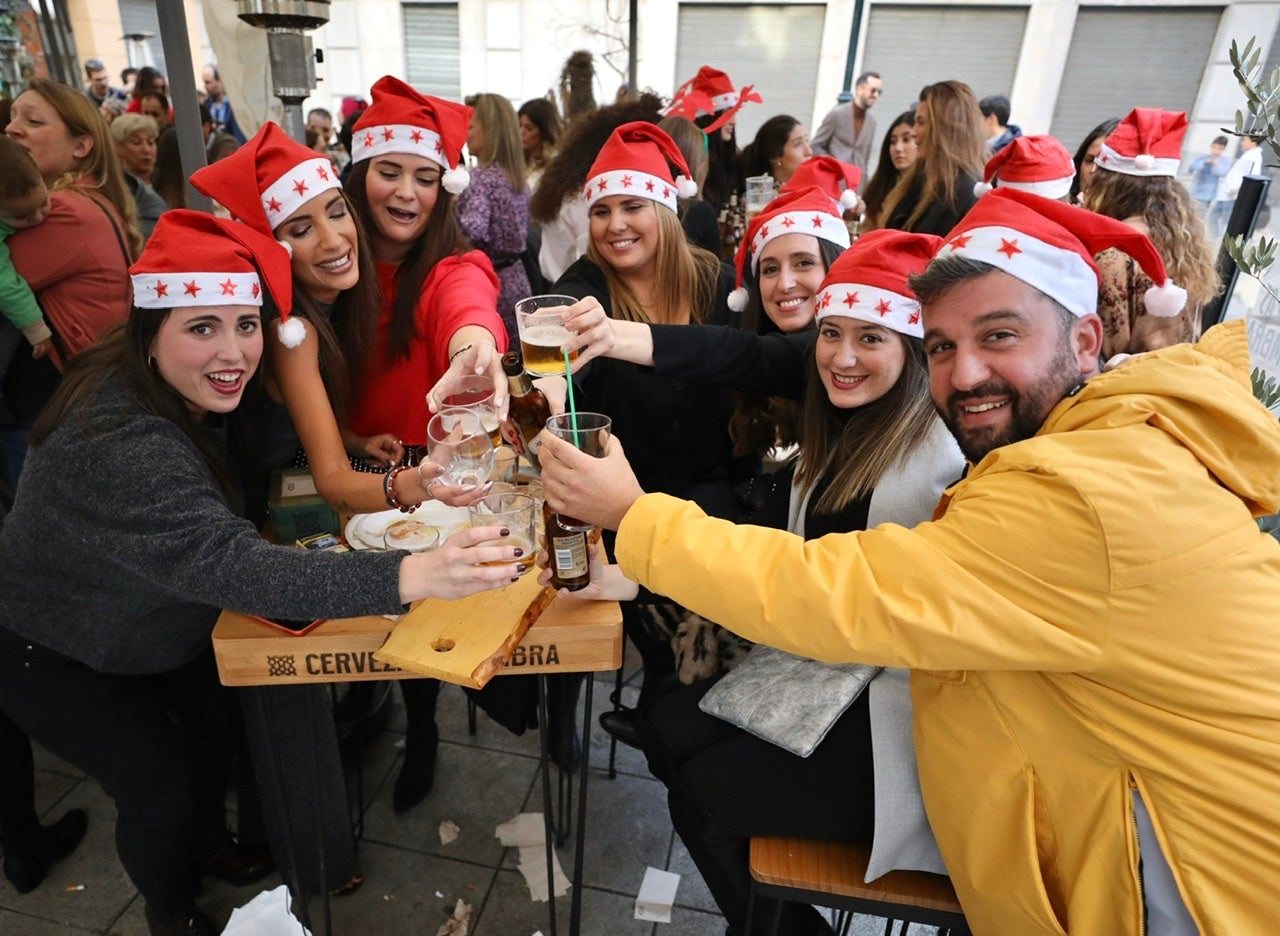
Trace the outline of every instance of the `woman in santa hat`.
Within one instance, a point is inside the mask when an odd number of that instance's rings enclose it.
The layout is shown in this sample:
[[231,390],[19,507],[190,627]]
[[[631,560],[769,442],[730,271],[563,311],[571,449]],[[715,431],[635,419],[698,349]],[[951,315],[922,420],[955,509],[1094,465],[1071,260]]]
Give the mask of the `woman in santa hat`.
[[1094,163],[1096,169],[1085,195],[1084,207],[1124,222],[1149,237],[1159,252],[1171,277],[1186,290],[1186,304],[1150,302],[1146,295],[1153,284],[1143,270],[1117,249],[1108,249],[1095,257],[1102,276],[1097,309],[1105,328],[1103,351],[1105,357],[1120,353],[1135,353],[1195,340],[1200,334],[1201,309],[1221,288],[1211,245],[1194,201],[1184,185],[1176,178],[1187,121],[1184,113],[1135,107],[1104,140]]
[[[688,167],[675,142],[653,123],[633,122],[618,127],[601,148],[582,190],[588,209],[590,230],[586,256],[573,263],[552,290],[584,300],[577,307],[617,320],[677,324],[735,324],[737,316],[728,309],[727,297],[734,285],[732,270],[709,251],[689,245],[677,213],[677,197],[697,191]],[[727,429],[732,403],[730,392],[694,382],[657,377],[649,370],[622,361],[601,359],[575,376],[578,406],[610,415],[616,435],[627,440],[640,473],[651,488],[695,499],[714,515],[730,517],[734,511],[731,447]],[[653,601],[642,612],[636,602],[624,606],[624,625],[645,658],[646,678],[642,697],[649,698],[675,671],[669,636],[680,609]]]
[[[672,821],[734,933],[744,934],[751,883],[747,860],[751,836],[791,836],[872,844],[869,879],[898,868],[946,873],[921,802],[912,740],[910,692],[906,670],[843,667],[859,688],[838,695],[819,680],[833,675],[833,668],[759,646],[723,678],[681,687],[640,711],[639,734],[652,772],[668,786]],[[908,275],[922,272],[942,242],[934,236],[880,230],[865,236],[835,260],[816,293],[816,334],[767,337],[706,335],[724,347],[723,358],[677,350],[677,336],[651,325],[648,361],[663,371],[696,374],[798,395],[803,401],[799,458],[782,471],[783,482],[764,509],[774,523],[808,539],[892,522],[909,527],[928,520],[943,489],[963,473],[964,458],[932,406],[918,302],[907,285]],[[596,566],[589,587],[574,596],[627,599],[637,592],[615,566]],[[816,911],[801,904],[786,904],[777,932],[795,936],[831,933]],[[735,692],[756,699],[762,690],[770,694],[769,726],[732,700]],[[762,346],[787,344],[802,353],[760,354]],[[787,673],[768,689],[759,681],[762,670]],[[707,351],[702,337],[715,329],[695,329],[694,348]],[[750,933],[765,932],[770,912],[763,912]],[[628,334],[629,354],[639,349],[644,336]],[[602,330],[587,329],[579,334],[595,345]],[[638,333],[636,325],[613,323],[620,332]],[[788,216],[780,211],[768,227]]]
[[[31,448],[13,509],[0,529],[0,566],[7,571],[0,611],[0,705],[25,732],[99,782],[116,803],[116,843],[122,864],[145,901],[152,936],[219,932],[194,906],[196,882],[202,874],[246,884],[270,873],[270,860],[244,850],[224,827],[224,800],[237,734],[236,707],[218,681],[209,638],[221,608],[298,620],[400,611],[407,602],[432,595],[451,598],[502,585],[522,569],[512,547],[477,545],[499,530],[459,532],[440,550],[420,555],[372,552],[337,555],[268,544],[253,524],[232,511],[244,493],[232,466],[247,439],[241,398],[257,389],[256,371],[262,352],[262,309],[273,305],[286,320],[292,293],[289,255],[278,243],[243,224],[176,209],[163,216],[139,261],[131,269],[134,306],[125,325],[71,361],[63,382],[31,432]],[[509,560],[491,570],[476,563]]]
[[736,138],[736,115],[746,103],[763,103],[761,96],[749,85],[737,90],[726,72],[704,64],[695,75],[676,90],[669,105],[664,112],[664,116],[683,116],[693,121],[703,131],[707,153],[708,167],[702,197],[717,212],[728,206],[730,196],[740,191],[739,153]]

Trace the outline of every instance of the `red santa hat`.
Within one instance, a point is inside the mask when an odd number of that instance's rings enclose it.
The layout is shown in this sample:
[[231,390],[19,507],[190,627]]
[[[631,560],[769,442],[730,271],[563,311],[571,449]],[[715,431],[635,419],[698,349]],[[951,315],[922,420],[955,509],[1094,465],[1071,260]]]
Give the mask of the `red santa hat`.
[[748,85],[737,91],[726,73],[704,64],[695,76],[684,83],[676,91],[671,102],[663,116],[682,116],[692,120],[704,115],[719,114],[716,120],[703,129],[709,135],[722,127],[732,119],[746,102],[763,103],[763,99]]
[[1188,125],[1185,113],[1149,108],[1135,108],[1119,122],[1116,129],[1103,141],[1095,164],[1108,170],[1128,175],[1150,177],[1176,177],[1180,163],[1182,142]]
[[1162,259],[1150,239],[1128,225],[1102,215],[1033,194],[1002,187],[981,198],[950,233],[937,256],[957,255],[986,262],[1030,285],[1054,299],[1077,317],[1096,313],[1100,275],[1092,257],[1110,247],[1121,249],[1138,263],[1155,283],[1144,295],[1147,313],[1165,318],[1179,314],[1186,304],[1186,291],[1169,280]]
[[760,255],[765,246],[774,239],[789,234],[808,234],[848,249],[850,243],[849,231],[841,217],[839,206],[835,205],[827,192],[817,187],[810,187],[802,190],[786,192],[770,202],[762,212],[750,221],[735,256],[737,275],[737,288],[730,293],[727,303],[732,310],[740,312],[746,308],[749,293],[742,285],[745,265],[749,256],[753,273],[758,269]]
[[589,171],[583,194],[589,206],[601,198],[617,195],[646,198],[660,203],[677,212],[677,196],[689,198],[697,194],[697,186],[680,150],[670,136],[654,124],[644,121],[633,121],[617,127],[604,144]]
[[788,182],[779,189],[783,193],[802,190],[812,187],[821,188],[838,206],[840,212],[850,210],[859,203],[856,191],[861,179],[861,168],[830,156],[822,155],[810,157],[800,164]]
[[378,156],[400,153],[420,156],[438,163],[444,170],[440,182],[450,194],[458,195],[469,185],[469,173],[460,163],[461,151],[466,141],[473,108],[419,93],[403,81],[391,76],[383,76],[371,88],[373,102],[354,123],[352,141],[352,161],[357,162]]
[[186,208],[163,212],[139,259],[130,268],[135,307],[146,309],[232,305],[261,307],[263,288],[269,290],[283,321],[292,324],[288,316],[292,300],[291,254],[278,242],[248,225]]
[[991,157],[985,166],[984,181],[974,184],[974,194],[979,197],[995,187],[1016,189],[1054,199],[1068,195],[1076,173],[1072,156],[1056,138],[1048,135],[1018,136]]
[[908,285],[908,277],[924,271],[943,242],[938,236],[886,229],[873,231],[861,237],[831,265],[816,297],[816,320],[834,316],[848,317],[884,326],[902,334],[918,338],[923,336],[920,304]]
[[252,138],[227,157],[198,170],[190,177],[191,184],[199,191],[223,205],[234,218],[257,229],[268,236],[304,204],[327,190],[342,188],[329,159],[293,140],[274,122],[266,122]]

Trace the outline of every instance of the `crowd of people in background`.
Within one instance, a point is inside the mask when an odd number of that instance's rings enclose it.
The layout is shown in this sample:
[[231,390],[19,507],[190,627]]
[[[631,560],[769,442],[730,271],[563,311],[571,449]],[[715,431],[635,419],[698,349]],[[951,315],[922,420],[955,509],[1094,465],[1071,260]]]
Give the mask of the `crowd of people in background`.
[[[582,97],[580,52],[565,66],[563,111],[551,94],[519,103],[483,90],[458,103],[426,95],[387,75],[363,98],[306,113],[306,140],[294,141],[272,122],[246,133],[215,64],[202,68],[199,114],[174,113],[165,76],[150,67],[127,71],[116,88],[101,61],[86,61],[83,89],[35,78],[0,115],[8,139],[0,142],[0,478],[14,511],[0,529],[0,568],[28,579],[0,607],[0,822],[6,878],[27,891],[83,837],[87,817],[75,811],[41,827],[30,802],[30,736],[100,780],[116,802],[119,857],[145,899],[152,935],[216,932],[196,907],[193,879],[208,874],[243,884],[269,873],[279,840],[311,810],[310,790],[343,788],[338,745],[317,752],[296,803],[263,802],[259,828],[227,833],[222,812],[240,735],[258,757],[268,736],[300,737],[288,713],[225,715],[230,691],[217,686],[207,636],[223,606],[297,618],[389,611],[418,596],[467,594],[522,573],[533,559],[466,534],[426,557],[298,555],[257,541],[271,471],[308,466],[322,498],[344,515],[476,496],[438,483],[421,457],[433,385],[467,369],[495,375],[497,408],[506,409],[498,357],[518,341],[515,302],[540,291],[568,295],[586,349],[571,380],[579,407],[609,415],[640,488],[690,501],[709,517],[779,527],[807,540],[892,524],[927,525],[940,494],[982,456],[958,446],[930,400],[931,340],[912,286],[938,255],[965,251],[971,218],[1024,202],[1051,218],[1087,216],[1108,233],[1096,251],[1073,247],[1090,296],[1072,316],[1100,321],[1094,360],[1196,342],[1204,309],[1220,292],[1214,251],[1245,177],[1262,171],[1261,136],[1219,137],[1181,173],[1186,115],[1147,107],[1108,117],[1080,142],[1024,132],[1003,93],[983,97],[957,79],[926,83],[903,113],[877,121],[882,76],[867,70],[813,132],[793,114],[771,114],[741,147],[735,130],[743,107],[769,108],[756,90],[707,65],[672,96],[626,90],[603,107]],[[705,712],[704,698],[760,652],[720,623],[597,566],[591,595],[621,598],[625,631],[644,663],[639,705],[602,718],[605,731],[642,749],[670,792],[672,818],[736,936],[747,936],[745,841],[753,834],[823,835],[872,843],[875,868],[947,871],[919,795],[906,669],[876,669],[804,756]],[[402,680],[408,732],[393,807],[405,813],[430,794],[437,762],[436,680]],[[52,582],[24,552],[32,525],[55,521],[76,534],[86,569],[113,553],[121,575]],[[350,893],[362,882],[345,816],[310,830],[331,856],[328,866],[291,869],[311,892]],[[144,505],[169,504],[224,551],[218,575],[198,586],[214,555],[182,539],[166,551],[118,546],[161,533]],[[184,172],[174,126],[200,120],[208,165]],[[67,639],[58,623],[95,603],[94,619],[126,636]],[[108,744],[76,727],[77,705],[109,704]],[[819,914],[793,907],[782,919],[786,934],[829,934]],[[743,212],[748,180],[764,180],[774,196],[767,206]],[[78,490],[64,469],[89,452],[99,466]],[[327,692],[296,695],[300,711],[333,716]],[[187,184],[214,200],[218,219],[187,210]],[[200,292],[239,287],[253,298],[228,307]],[[552,750],[563,766],[582,756],[575,737]],[[482,558],[502,561],[480,580],[463,574]],[[572,708],[576,686],[557,688]]]

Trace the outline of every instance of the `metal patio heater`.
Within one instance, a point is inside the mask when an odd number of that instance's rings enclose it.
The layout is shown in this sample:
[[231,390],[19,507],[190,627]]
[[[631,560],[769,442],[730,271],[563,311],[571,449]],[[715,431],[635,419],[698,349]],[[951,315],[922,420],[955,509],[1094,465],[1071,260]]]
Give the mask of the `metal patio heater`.
[[329,19],[329,0],[238,0],[238,18],[253,26],[267,30],[270,67],[274,93],[283,103],[282,128],[299,143],[305,143],[304,118],[301,104],[312,92],[316,84],[315,55],[311,39],[303,32],[323,26]]

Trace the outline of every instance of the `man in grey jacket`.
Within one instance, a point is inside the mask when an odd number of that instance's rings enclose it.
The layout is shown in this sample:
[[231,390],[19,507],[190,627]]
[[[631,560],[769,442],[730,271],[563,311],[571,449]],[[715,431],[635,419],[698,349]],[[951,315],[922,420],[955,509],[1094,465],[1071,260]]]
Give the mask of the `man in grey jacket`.
[[810,141],[814,155],[827,155],[858,166],[865,174],[869,163],[876,122],[870,110],[882,92],[882,83],[879,73],[867,70],[857,78],[852,101],[839,104],[826,115]]

